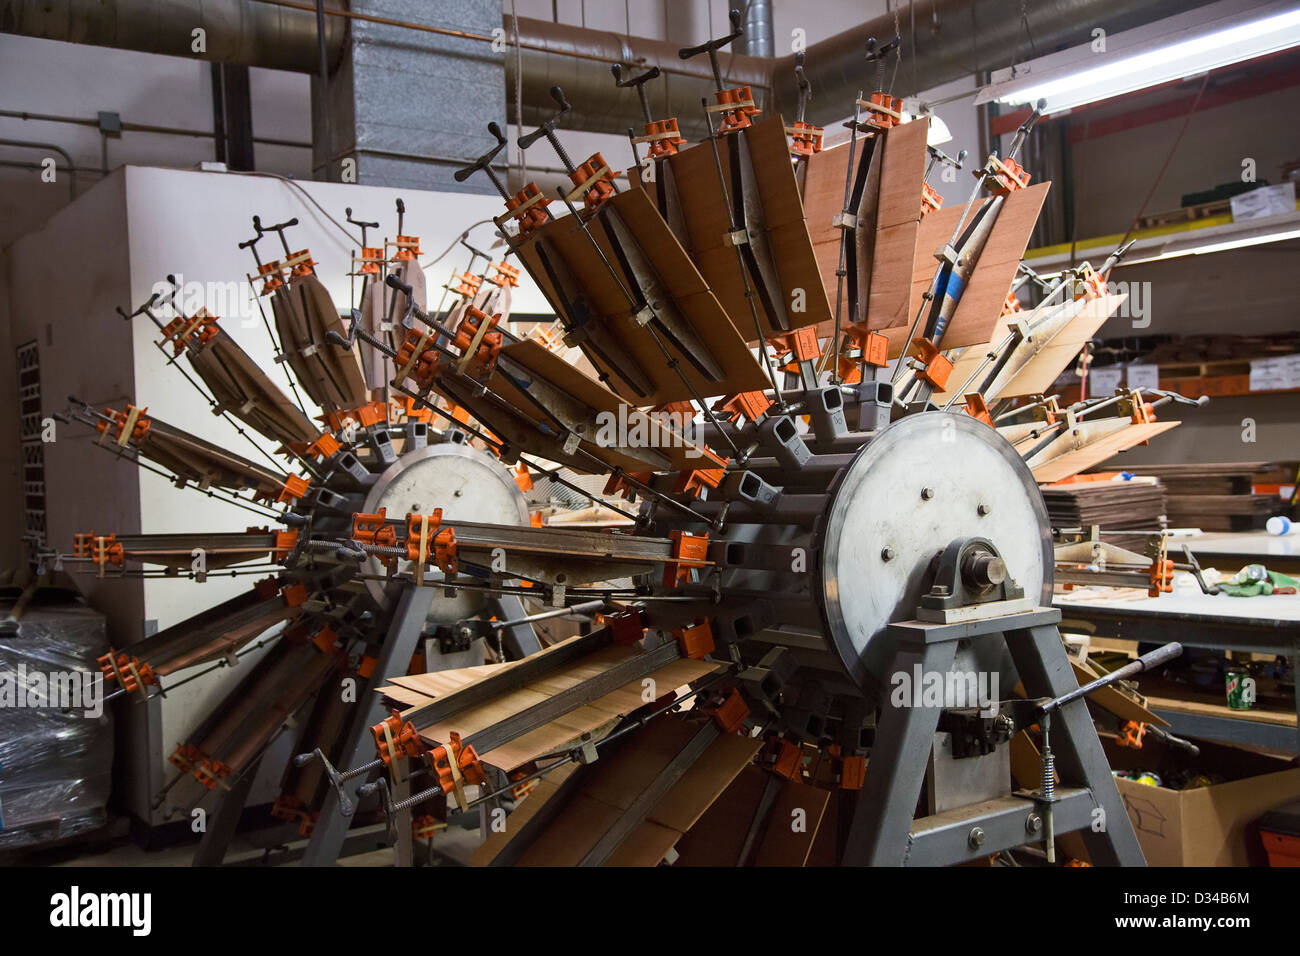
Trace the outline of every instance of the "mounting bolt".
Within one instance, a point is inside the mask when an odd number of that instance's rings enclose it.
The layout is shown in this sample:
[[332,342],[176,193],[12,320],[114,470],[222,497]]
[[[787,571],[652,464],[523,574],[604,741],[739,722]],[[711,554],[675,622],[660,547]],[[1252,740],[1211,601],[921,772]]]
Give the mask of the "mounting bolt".
[[972,848],[977,849],[984,845],[986,837],[985,831],[979,826],[972,828],[968,836],[968,843]]
[[1026,819],[1025,824],[1026,832],[1030,834],[1036,834],[1042,830],[1042,817],[1037,813],[1030,813]]
[[884,547],[880,553],[881,560],[887,562],[891,560],[895,557],[895,551],[889,547]]
[[991,507],[986,504],[982,503],[977,506],[977,512],[980,517],[986,516],[991,512]]
[[933,498],[934,494],[934,490],[929,487],[924,487],[921,492],[921,498],[924,500],[929,500]]

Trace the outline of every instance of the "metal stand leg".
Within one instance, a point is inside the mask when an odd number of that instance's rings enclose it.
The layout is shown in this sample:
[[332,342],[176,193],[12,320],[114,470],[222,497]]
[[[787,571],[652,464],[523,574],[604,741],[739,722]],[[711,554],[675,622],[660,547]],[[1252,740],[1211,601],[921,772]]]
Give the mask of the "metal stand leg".
[[208,816],[206,829],[192,861],[192,866],[220,866],[234,836],[253,783],[259,770],[262,758],[258,757],[238,778],[230,790],[221,791],[213,810]]
[[[940,708],[886,706],[882,712],[863,787],[859,794],[842,861],[847,865],[902,866],[906,860],[909,833],[925,775],[927,761],[941,712]],[[920,665],[922,673],[945,673],[952,667],[957,643],[951,640],[918,645],[902,637],[890,672],[913,673],[916,665]]]
[[[1083,698],[1064,705],[1052,719],[1051,740],[1062,787],[1087,787],[1104,813],[1104,829],[1099,832],[1088,826],[1081,831],[1092,862],[1097,865],[1144,866],[1145,860]],[[1006,642],[1028,697],[1058,697],[1078,687],[1056,626],[1048,625],[1006,632]]]
[[[1032,841],[1033,826],[1042,805],[1026,795],[1008,796],[914,820],[941,707],[883,707],[863,787],[859,794],[842,861],[849,865],[953,864]],[[1081,831],[1093,864],[1143,866],[1145,861],[1083,698],[1065,704],[1054,714],[1051,739],[1060,781],[1053,806],[1059,833]],[[1029,698],[1057,698],[1078,687],[1056,627],[1060,612],[1041,608],[1036,611],[953,624],[912,622],[894,627],[898,642],[891,673],[943,674],[952,669],[958,641],[1004,639]]]
[[[405,673],[419,641],[433,596],[433,588],[412,586],[403,591],[372,675],[365,683],[358,700],[360,705],[349,726],[340,766],[346,768],[362,764],[373,745],[367,730],[384,717],[383,706],[374,691],[392,677]],[[328,866],[336,862],[352,819],[340,814],[337,793],[332,788],[327,790],[318,820],[302,860],[303,866]],[[359,776],[344,783],[349,799],[356,800],[356,790],[364,782]]]

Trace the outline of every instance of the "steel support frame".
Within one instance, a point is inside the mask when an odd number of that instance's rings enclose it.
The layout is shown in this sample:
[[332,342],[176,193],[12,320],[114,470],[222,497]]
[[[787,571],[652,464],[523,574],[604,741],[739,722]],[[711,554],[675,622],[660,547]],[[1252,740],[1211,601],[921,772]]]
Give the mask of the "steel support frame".
[[[882,712],[863,787],[859,794],[842,859],[846,865],[927,865],[954,864],[1035,840],[1024,824],[1036,803],[1026,798],[1011,797],[913,820],[941,711],[938,707],[885,707]],[[1080,830],[1094,865],[1144,865],[1144,858],[1083,699],[1062,706],[1053,725],[1052,741],[1060,781],[1053,815],[1057,834]],[[916,621],[892,625],[897,642],[891,673],[911,673],[918,663],[924,673],[947,673],[954,663],[958,640],[1004,639],[1029,698],[1057,697],[1078,687],[1058,632],[1059,610],[1041,608],[1018,614],[956,624],[934,624]],[[1104,829],[1096,832],[1091,826],[1096,808],[1103,810]],[[978,848],[970,843],[971,830],[978,825],[985,831]],[[952,837],[957,825],[964,825],[964,844]]]
[[[358,697],[361,704],[349,725],[340,764],[342,768],[354,767],[364,762],[374,747],[368,729],[385,717],[382,701],[375,691],[390,679],[405,673],[417,648],[436,588],[410,586],[402,592],[371,676],[365,683]],[[337,791],[328,787],[310,842],[300,862],[305,866],[328,866],[336,863],[353,817],[341,814]],[[356,803],[356,791],[365,780],[361,777],[354,777],[343,784],[349,799]],[[406,819],[406,832],[409,841],[410,821]]]
[[216,804],[206,821],[204,832],[191,863],[193,867],[216,866],[221,865],[235,834],[253,784],[259,771],[263,758],[259,756],[239,776],[229,790],[223,790],[218,797]]
[[711,720],[701,725],[685,745],[638,795],[630,805],[579,862],[580,867],[602,866],[646,818],[648,814],[721,735],[718,725]]

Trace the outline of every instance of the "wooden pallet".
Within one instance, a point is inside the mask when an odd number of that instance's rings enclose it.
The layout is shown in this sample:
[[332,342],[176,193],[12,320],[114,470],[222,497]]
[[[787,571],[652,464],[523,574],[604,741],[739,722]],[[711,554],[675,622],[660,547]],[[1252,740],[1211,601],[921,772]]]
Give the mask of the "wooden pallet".
[[1223,199],[1150,214],[1139,218],[1136,229],[1141,230],[1195,221],[1215,216],[1231,214],[1231,199]]

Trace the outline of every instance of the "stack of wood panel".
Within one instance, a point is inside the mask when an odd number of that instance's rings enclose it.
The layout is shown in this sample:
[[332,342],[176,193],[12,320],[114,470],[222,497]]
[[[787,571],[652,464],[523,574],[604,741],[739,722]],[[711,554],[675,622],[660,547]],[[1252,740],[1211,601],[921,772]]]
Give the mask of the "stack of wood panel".
[[[1042,490],[1052,527],[1067,528],[1097,526],[1108,532],[1131,530],[1138,532],[1131,536],[1131,543],[1140,543],[1151,531],[1162,527],[1162,519],[1166,512],[1166,493],[1161,480],[1137,478],[1127,481],[1106,480],[1075,482],[1045,486]],[[1129,535],[1122,541],[1113,535],[1106,540],[1126,548]]]
[[1277,510],[1278,500],[1274,495],[1253,494],[1253,475],[1268,468],[1267,462],[1231,462],[1210,464],[1198,463],[1141,466],[1141,473],[1159,477],[1164,486],[1167,499],[1166,513],[1171,527],[1197,527],[1207,531],[1244,531],[1262,528],[1267,518]]

